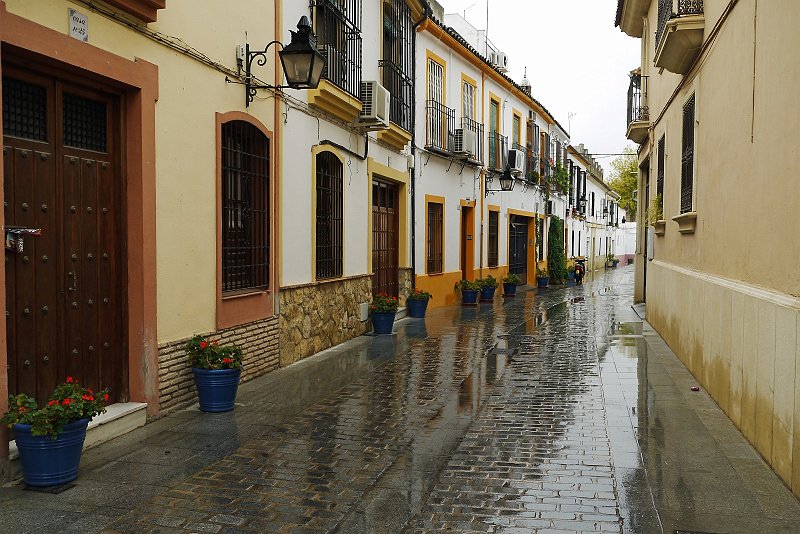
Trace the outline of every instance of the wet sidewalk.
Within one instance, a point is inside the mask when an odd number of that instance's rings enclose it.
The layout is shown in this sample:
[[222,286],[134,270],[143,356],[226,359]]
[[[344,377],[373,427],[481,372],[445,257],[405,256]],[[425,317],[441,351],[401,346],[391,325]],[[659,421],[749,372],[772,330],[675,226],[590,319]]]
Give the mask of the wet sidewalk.
[[204,414],[194,409],[183,410],[85,453],[76,486],[58,495],[26,491],[17,486],[0,489],[0,532],[375,532],[676,532],[800,532],[800,505],[704,392],[691,392],[692,378],[662,341],[631,309],[633,271],[627,268],[600,273],[585,286],[525,292],[515,299],[490,306],[433,310],[425,321],[407,319],[396,324],[396,336],[365,336],[242,386],[233,414]]

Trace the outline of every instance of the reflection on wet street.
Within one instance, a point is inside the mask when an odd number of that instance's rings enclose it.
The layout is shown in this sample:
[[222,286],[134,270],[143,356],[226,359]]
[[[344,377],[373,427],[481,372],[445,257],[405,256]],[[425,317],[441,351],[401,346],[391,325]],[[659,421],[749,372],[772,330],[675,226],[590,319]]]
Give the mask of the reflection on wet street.
[[86,453],[78,486],[58,496],[30,493],[14,488],[0,489],[0,506],[16,513],[0,519],[0,530],[26,525],[17,531],[47,532],[70,516],[83,531],[134,532],[508,532],[800,532],[800,506],[704,392],[692,392],[693,379],[662,341],[630,308],[633,276],[630,268],[601,273],[586,286],[523,292],[515,299],[478,308],[433,310],[425,321],[408,319],[396,324],[396,336],[365,336],[242,387],[235,413],[211,415],[190,408]]

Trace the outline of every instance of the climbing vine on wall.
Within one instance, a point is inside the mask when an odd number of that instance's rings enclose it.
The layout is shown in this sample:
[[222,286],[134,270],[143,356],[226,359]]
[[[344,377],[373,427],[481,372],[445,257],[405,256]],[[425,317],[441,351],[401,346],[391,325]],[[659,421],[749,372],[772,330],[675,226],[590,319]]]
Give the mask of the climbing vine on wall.
[[553,216],[550,220],[550,224],[548,236],[548,270],[551,283],[563,283],[567,275],[565,249],[564,242],[564,223],[560,218]]

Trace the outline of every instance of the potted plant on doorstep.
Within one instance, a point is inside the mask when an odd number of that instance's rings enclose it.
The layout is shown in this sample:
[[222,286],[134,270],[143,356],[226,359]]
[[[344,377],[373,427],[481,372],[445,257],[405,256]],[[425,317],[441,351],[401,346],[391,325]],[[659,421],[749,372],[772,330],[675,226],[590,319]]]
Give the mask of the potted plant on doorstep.
[[549,279],[548,270],[537,267],[536,271],[537,283],[537,288],[547,288],[549,284]]
[[399,305],[398,298],[384,294],[380,294],[373,297],[373,300],[370,306],[374,334],[391,334],[394,321]]
[[506,277],[503,278],[503,297],[515,297],[518,286],[521,280],[518,275],[513,273],[509,273]]
[[243,352],[237,345],[220,346],[217,340],[210,341],[202,336],[198,335],[186,343],[186,351],[189,357],[198,393],[200,409],[205,412],[224,412],[233,410],[235,402],[243,364]]
[[476,281],[462,280],[454,286],[461,291],[462,305],[467,306],[476,306],[478,302],[478,295],[481,289],[480,284]]
[[424,318],[425,316],[428,303],[433,297],[431,293],[415,288],[410,291],[406,301],[406,306],[410,317],[415,318]]
[[495,294],[496,289],[499,285],[498,281],[491,275],[489,275],[485,278],[476,281],[480,284],[480,302],[493,302]]
[[57,385],[45,406],[39,408],[35,399],[24,394],[9,397],[9,410],[0,420],[13,430],[21,462],[24,480],[27,485],[34,487],[46,487],[63,485],[76,479],[88,424],[93,417],[104,412],[109,398],[108,391],[104,390],[95,393],[89,388],[83,387],[69,375],[64,383]]

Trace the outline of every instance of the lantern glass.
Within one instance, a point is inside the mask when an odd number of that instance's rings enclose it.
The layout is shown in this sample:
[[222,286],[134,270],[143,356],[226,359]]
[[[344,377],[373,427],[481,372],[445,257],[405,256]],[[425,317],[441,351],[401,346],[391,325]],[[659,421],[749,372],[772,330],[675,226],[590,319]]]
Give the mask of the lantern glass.
[[499,179],[500,185],[502,191],[512,191],[514,186],[514,178],[508,173],[504,173]]

